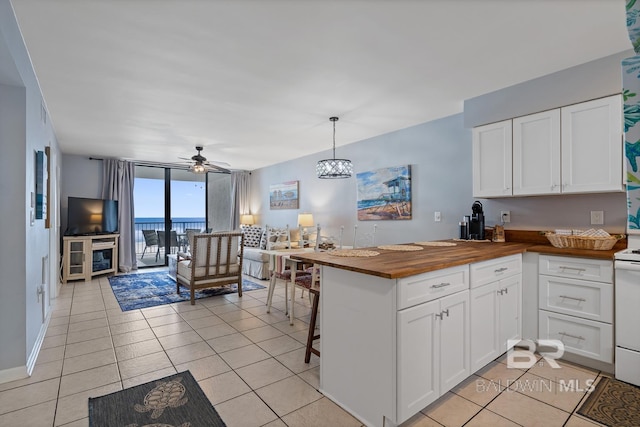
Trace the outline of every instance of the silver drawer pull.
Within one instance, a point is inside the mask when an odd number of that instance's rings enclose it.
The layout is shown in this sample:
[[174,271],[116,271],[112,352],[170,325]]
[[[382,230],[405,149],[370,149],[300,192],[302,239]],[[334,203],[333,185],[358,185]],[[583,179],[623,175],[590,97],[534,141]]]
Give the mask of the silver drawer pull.
[[433,285],[430,287],[435,289],[444,287],[452,285],[450,284],[452,283],[445,282],[435,285]]
[[585,338],[581,336],[578,336],[566,333],[567,332],[560,332],[559,335],[561,335],[565,337],[568,337],[573,338],[579,340],[585,340]]
[[584,302],[587,300],[584,298],[571,297],[571,296],[560,295],[559,298],[575,300],[577,301]]
[[503,295],[504,291],[505,290],[501,289],[496,291],[498,293],[496,294]]
[[440,319],[441,321],[443,318],[443,316],[442,311],[441,313],[435,314],[435,317]]
[[584,268],[573,267],[565,266],[559,266],[560,269],[563,269],[574,270],[578,272],[583,272],[587,270]]
[[501,273],[508,270],[508,268],[507,267],[504,267],[494,270],[495,273]]
[[447,314],[446,315],[448,318],[449,316],[449,309],[445,309],[447,310],[443,310],[441,313]]

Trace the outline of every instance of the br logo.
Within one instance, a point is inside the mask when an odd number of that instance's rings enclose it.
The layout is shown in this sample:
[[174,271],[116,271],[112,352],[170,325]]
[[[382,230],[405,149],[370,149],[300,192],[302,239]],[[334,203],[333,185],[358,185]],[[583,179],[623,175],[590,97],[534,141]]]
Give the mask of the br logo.
[[535,341],[527,339],[523,340],[507,340],[507,346],[509,349],[507,355],[507,365],[509,368],[528,369],[535,365],[538,359],[535,353],[537,351],[552,368],[560,368],[560,365],[555,361],[563,356],[565,347],[562,341],[549,339],[542,339]]

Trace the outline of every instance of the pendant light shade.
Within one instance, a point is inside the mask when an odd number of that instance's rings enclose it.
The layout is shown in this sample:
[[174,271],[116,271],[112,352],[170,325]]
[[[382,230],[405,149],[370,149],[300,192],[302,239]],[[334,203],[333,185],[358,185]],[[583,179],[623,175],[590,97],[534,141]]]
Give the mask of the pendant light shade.
[[350,178],[353,172],[353,167],[351,161],[346,159],[335,159],[335,123],[338,119],[338,117],[331,117],[330,119],[333,123],[333,158],[331,159],[320,160],[317,164],[316,171],[318,178],[325,179],[329,179]]

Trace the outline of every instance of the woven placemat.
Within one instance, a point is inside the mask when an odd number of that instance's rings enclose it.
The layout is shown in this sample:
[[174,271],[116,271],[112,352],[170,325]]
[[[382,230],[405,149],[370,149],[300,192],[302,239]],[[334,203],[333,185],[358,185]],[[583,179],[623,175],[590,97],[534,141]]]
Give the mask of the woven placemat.
[[390,250],[397,251],[415,251],[422,250],[424,249],[420,246],[410,245],[382,245],[377,247],[380,249]]
[[416,245],[427,246],[437,246],[444,247],[457,246],[457,244],[452,242],[448,242],[430,241],[426,241],[424,242],[415,242]]
[[334,256],[345,257],[370,257],[379,255],[379,252],[368,250],[344,249],[338,250],[327,252],[327,253]]

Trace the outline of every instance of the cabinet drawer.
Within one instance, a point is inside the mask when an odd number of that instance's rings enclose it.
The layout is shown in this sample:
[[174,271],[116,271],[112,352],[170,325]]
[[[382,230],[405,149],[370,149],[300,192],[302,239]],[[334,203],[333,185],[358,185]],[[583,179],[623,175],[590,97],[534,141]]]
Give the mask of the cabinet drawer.
[[521,273],[522,269],[522,256],[518,254],[472,264],[470,265],[471,288],[475,288],[479,286],[517,274]]
[[543,275],[539,275],[539,308],[555,312],[608,323],[613,323],[613,284]]
[[589,320],[541,310],[539,312],[539,329],[540,337],[546,339],[556,339],[562,341],[565,347],[565,352],[579,355],[608,363],[613,363],[613,325]]
[[421,274],[414,276],[398,279],[397,286],[397,302],[399,310],[461,291],[469,288],[469,269],[468,265],[464,265]]
[[539,274],[551,275],[563,277],[577,278],[608,283],[612,283],[613,277],[613,262],[608,260],[604,260],[580,258],[541,255],[539,258]]

